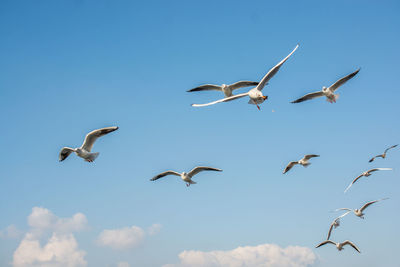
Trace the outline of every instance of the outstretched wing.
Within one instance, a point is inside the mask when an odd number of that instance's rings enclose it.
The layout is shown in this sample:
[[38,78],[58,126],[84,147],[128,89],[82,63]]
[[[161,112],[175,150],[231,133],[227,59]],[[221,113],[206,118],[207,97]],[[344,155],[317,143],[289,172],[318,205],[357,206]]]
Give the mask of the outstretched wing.
[[293,161],[289,163],[284,170],[283,173],[284,174],[290,170],[294,165],[298,164],[298,162],[297,161]]
[[373,162],[377,157],[382,157],[383,159],[383,155],[376,155],[376,156],[370,159],[369,162]]
[[60,162],[64,160],[73,152],[74,152],[74,149],[68,147],[64,147],[60,152],[59,156],[59,160]]
[[322,242],[315,247],[317,248],[329,243],[332,244],[336,245],[336,243],[330,240],[326,240]]
[[247,81],[241,81],[234,83],[228,86],[233,90],[234,90],[244,87],[252,86],[256,86],[260,83],[259,82]]
[[395,145],[394,145],[386,149],[384,152],[386,155],[387,151],[388,151],[393,148],[397,147],[399,145],[397,144]]
[[244,97],[248,95],[248,91],[247,93],[240,94],[225,98],[212,102],[204,104],[192,104],[193,107],[200,107],[207,106],[223,102],[227,102],[240,98]]
[[389,198],[383,198],[385,199],[381,199],[369,202],[363,205],[360,209],[361,213],[362,212],[368,207],[373,204],[382,200],[385,200]]
[[166,171],[162,173],[161,173],[150,179],[150,181],[154,181],[159,179],[168,175],[171,175],[180,176],[180,173],[178,173],[174,171],[168,170],[170,171]]
[[217,171],[221,172],[222,170],[217,168],[201,166],[197,167],[196,167],[191,170],[188,174],[188,176],[192,177],[200,172],[205,171]]
[[370,170],[366,171],[369,173],[370,173],[383,170],[392,170],[392,168],[375,168]]
[[348,245],[352,246],[357,252],[361,253],[359,249],[355,246],[355,244],[348,240],[344,241],[342,244],[344,245],[342,246]]
[[188,90],[187,92],[204,91],[212,90],[221,91],[222,91],[222,87],[217,85],[210,84],[206,84],[206,85],[199,86],[195,88]]
[[354,72],[340,79],[333,84],[329,87],[331,91],[335,91],[336,90],[345,83],[356,75],[360,70],[360,68],[358,69]]
[[296,46],[288,56],[286,57],[275,66],[265,75],[256,88],[260,91],[261,91],[272,77],[278,72],[280,68],[291,55],[296,51],[299,46],[300,45],[296,45]]
[[314,157],[320,157],[320,155],[312,154],[308,154],[310,155],[306,155],[305,154],[304,159],[308,160]]
[[292,103],[298,103],[309,100],[320,97],[324,96],[323,92],[321,91],[317,91],[319,92],[315,92],[307,94],[300,98],[296,100],[291,102]]
[[112,132],[117,130],[119,127],[114,126],[112,127],[106,127],[101,129],[95,130],[87,134],[85,138],[84,142],[81,147],[83,149],[89,152],[90,152],[93,146],[93,145],[98,138]]

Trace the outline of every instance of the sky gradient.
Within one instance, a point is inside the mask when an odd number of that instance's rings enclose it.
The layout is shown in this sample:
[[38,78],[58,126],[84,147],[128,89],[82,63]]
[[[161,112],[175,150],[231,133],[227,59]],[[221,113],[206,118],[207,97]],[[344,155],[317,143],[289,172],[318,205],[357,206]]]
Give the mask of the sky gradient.
[[[0,266],[16,266],[15,253],[24,241],[38,240],[43,248],[50,241],[64,240],[78,251],[76,261],[88,266],[155,266],[181,266],[178,256],[183,251],[230,251],[242,246],[280,247],[299,246],[308,258],[298,266],[399,266],[397,257],[400,215],[392,211],[400,208],[399,149],[390,150],[387,159],[368,163],[369,159],[391,145],[399,143],[399,53],[400,3],[396,1],[228,1],[6,1],[0,1],[0,122],[2,126],[0,182]],[[261,111],[243,99],[202,108],[193,108],[189,104],[210,102],[222,98],[219,92],[185,93],[188,89],[207,83],[231,83],[241,80],[259,80],[294,48],[298,42],[300,47],[262,91],[270,98],[261,105]],[[334,247],[313,248],[326,237],[330,224],[337,214],[330,211],[341,207],[358,208],[366,202],[386,197],[391,198],[368,208],[365,221],[349,214],[331,236],[334,241],[353,240],[363,253],[359,254],[349,248],[339,253]],[[101,153],[94,163],[88,163],[73,155],[63,162],[58,162],[58,153],[63,146],[80,147],[86,132],[114,124],[119,130],[96,141],[93,151]],[[305,94],[329,85],[360,67],[360,73],[337,91],[341,96],[335,105],[321,98],[298,104],[289,103]],[[151,177],[165,170],[187,171],[199,164],[223,169],[223,173],[202,173],[194,178],[197,184],[187,188],[176,176],[150,182]],[[320,154],[308,169],[296,165],[286,176],[282,172],[287,163],[310,153]],[[393,171],[376,173],[355,185],[344,195],[344,190],[353,178],[371,167],[392,167]],[[129,239],[123,246],[111,237],[118,234]]]

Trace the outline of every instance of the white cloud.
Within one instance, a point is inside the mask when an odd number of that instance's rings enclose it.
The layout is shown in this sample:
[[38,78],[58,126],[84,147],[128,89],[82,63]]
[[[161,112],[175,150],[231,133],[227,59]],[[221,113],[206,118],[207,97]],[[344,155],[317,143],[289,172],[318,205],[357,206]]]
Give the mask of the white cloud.
[[[77,213],[70,218],[60,218],[53,214],[50,210],[39,207],[34,207],[31,214],[28,217],[28,223],[31,229],[26,233],[24,238],[20,243],[13,256],[13,266],[18,267],[23,267],[27,266],[31,267],[61,267],[65,266],[70,267],[86,266],[87,264],[84,258],[86,253],[78,248],[78,243],[72,233],[82,230],[87,226],[87,219],[83,213]],[[41,241],[47,233],[52,235],[42,247]]]
[[119,262],[117,266],[118,267],[130,267],[130,264],[127,262]]
[[148,229],[148,233],[150,236],[155,235],[159,233],[162,227],[162,225],[160,224],[155,224],[151,225]]
[[15,226],[16,225],[9,225],[8,227],[3,230],[0,231],[0,238],[16,239],[21,237],[23,234],[24,233]]
[[316,262],[317,257],[310,248],[297,246],[290,246],[286,248],[282,248],[274,244],[263,244],[256,246],[251,246],[239,247],[235,249],[227,251],[214,251],[206,252],[190,250],[192,251],[184,251],[179,254],[180,263],[176,264],[167,264],[162,267],[243,267],[247,266],[256,267],[303,267],[310,266]]
[[118,229],[104,230],[101,232],[98,238],[97,243],[102,246],[106,246],[110,247],[114,249],[125,249],[138,246],[140,244],[141,244],[145,236],[145,232],[142,228],[135,226],[127,227]]

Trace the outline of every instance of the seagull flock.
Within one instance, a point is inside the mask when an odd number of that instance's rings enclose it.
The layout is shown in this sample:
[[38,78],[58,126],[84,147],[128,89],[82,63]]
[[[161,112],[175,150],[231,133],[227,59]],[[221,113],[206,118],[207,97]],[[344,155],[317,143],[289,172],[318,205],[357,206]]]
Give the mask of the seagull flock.
[[[273,76],[274,77],[282,66],[291,56],[298,49],[299,45],[295,45],[297,46],[282,60],[277,65],[270,69],[264,77],[259,82],[249,81],[239,81],[229,85],[225,84],[219,85],[207,84],[196,87],[186,92],[197,92],[213,90],[222,92],[225,97],[219,100],[204,104],[192,104],[193,107],[203,107],[213,105],[218,103],[227,102],[248,96],[249,98],[249,104],[254,104],[260,111],[260,105],[269,98],[261,92]],[[91,152],[94,144],[97,139],[119,129],[116,125],[95,130],[87,134],[81,147],[77,148],[63,147],[59,154],[59,161],[63,161],[73,152],[78,156],[88,162],[92,162],[99,156],[99,152]],[[358,247],[352,242],[348,240],[340,243],[330,240],[331,235],[333,230],[340,226],[340,220],[347,215],[352,212],[358,217],[364,219],[364,210],[373,204],[388,198],[381,199],[368,202],[358,209],[341,208],[334,211],[347,211],[333,220],[330,226],[326,240],[317,245],[316,248],[329,244],[333,244],[340,252],[347,245],[353,247],[357,252],[361,253]],[[339,95],[334,93],[336,90],[358,74],[360,68],[355,71],[340,79],[328,87],[322,87],[322,90],[304,95],[304,96],[290,103],[298,103],[325,96],[327,101],[331,103],[336,103]],[[187,187],[197,183],[191,179],[200,172],[207,171],[223,172],[221,169],[205,166],[197,166],[187,173],[185,172],[180,173],[175,171],[169,170],[158,174],[149,180],[155,181],[161,178],[172,175],[180,177],[183,182],[185,182]],[[283,172],[284,175],[296,165],[301,165],[306,168],[311,164],[308,160],[321,156],[316,154],[309,154],[297,161],[291,161],[286,167]],[[387,170],[393,170],[390,168],[373,168],[357,176],[344,191],[346,193],[354,183],[363,177],[369,177],[373,172]],[[369,160],[370,163],[379,157],[385,160],[387,152],[397,146],[397,144],[386,149],[383,154],[377,155]],[[256,86],[245,93],[233,94],[234,90],[251,86]]]

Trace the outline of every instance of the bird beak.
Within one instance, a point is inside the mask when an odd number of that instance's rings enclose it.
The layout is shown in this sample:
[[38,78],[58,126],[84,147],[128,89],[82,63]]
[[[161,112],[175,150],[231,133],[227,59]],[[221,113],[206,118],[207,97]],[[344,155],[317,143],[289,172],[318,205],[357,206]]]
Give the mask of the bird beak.
[[268,96],[263,96],[264,101],[265,100],[268,99]]

